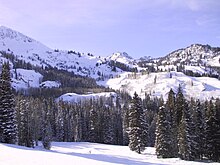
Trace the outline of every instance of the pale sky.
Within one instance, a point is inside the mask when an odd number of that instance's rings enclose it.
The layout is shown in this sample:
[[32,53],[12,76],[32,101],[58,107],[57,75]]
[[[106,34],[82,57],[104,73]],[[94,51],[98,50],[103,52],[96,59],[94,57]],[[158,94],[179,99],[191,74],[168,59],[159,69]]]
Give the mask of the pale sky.
[[39,41],[53,49],[72,50],[87,53],[91,53],[95,55],[108,56],[117,51],[126,52],[135,59],[143,56],[148,56],[157,57],[164,56],[173,51],[179,48],[183,48],[195,43],[208,44],[212,46],[220,46],[220,0],[60,0],[0,0],[0,24],[18,31]]

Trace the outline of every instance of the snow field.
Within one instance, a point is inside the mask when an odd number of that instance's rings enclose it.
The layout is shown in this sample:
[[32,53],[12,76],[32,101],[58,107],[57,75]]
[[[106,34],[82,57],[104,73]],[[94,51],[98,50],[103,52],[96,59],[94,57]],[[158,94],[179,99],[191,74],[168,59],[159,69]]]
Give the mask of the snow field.
[[138,154],[129,150],[128,146],[122,146],[101,144],[84,142],[53,142],[51,150],[46,150],[41,146],[34,148],[35,149],[25,147],[7,144],[0,143],[0,152],[1,150],[0,163],[2,165],[58,165],[62,164],[69,165],[79,165],[77,164],[86,165],[88,164],[93,165],[147,165],[199,165],[205,164],[212,165],[218,165],[219,163],[196,162],[188,161],[184,161],[177,158],[165,159],[158,159],[155,154],[155,148],[149,147],[145,150],[143,154]]

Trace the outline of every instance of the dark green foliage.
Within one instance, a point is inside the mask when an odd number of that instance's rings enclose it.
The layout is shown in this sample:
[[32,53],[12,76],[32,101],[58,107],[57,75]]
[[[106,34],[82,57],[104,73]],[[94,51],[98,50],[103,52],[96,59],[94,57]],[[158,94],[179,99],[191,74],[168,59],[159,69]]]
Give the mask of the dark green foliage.
[[129,113],[129,130],[128,134],[129,138],[129,148],[133,151],[135,151],[140,154],[143,150],[144,152],[145,147],[147,144],[148,133],[148,129],[146,121],[144,121],[144,116],[143,109],[141,103],[141,101],[135,91],[135,93],[131,103],[131,107]]
[[193,108],[193,112],[190,113],[193,113],[194,111],[193,119],[194,123],[194,127],[193,134],[194,132],[195,147],[194,145],[195,151],[194,149],[195,158],[200,160],[203,159],[205,146],[205,123],[204,114],[203,114],[201,105],[199,100],[198,99],[195,103],[195,106],[193,106],[191,103],[191,107],[195,107]]
[[47,101],[45,99],[44,101],[45,107],[45,111],[42,115],[43,120],[42,131],[42,140],[43,146],[44,148],[49,150],[51,148],[52,134],[52,130],[50,120],[51,112],[50,112],[51,110]]
[[211,160],[216,161],[220,161],[220,114],[219,103],[219,99],[217,99],[216,102],[215,106],[213,105],[211,101],[209,107],[209,116],[206,125],[206,145],[207,149],[206,152],[206,156]]
[[188,108],[186,101],[182,104],[184,105],[184,109],[182,113],[182,117],[179,125],[178,134],[178,139],[179,155],[181,159],[186,160],[194,160],[195,158],[193,152],[194,143],[194,139],[192,131],[192,126],[193,126],[190,114],[189,106]]
[[183,95],[181,86],[179,86],[178,91],[176,97],[176,102],[175,107],[176,113],[175,111],[176,115],[176,118],[177,126],[179,126],[181,121],[183,112],[185,107],[184,108],[185,102],[185,100],[184,95]]
[[0,78],[0,142],[9,143],[13,144],[17,142],[17,124],[16,117],[15,102],[14,97],[11,86],[10,69],[9,63],[4,63],[2,67],[2,72]]
[[90,120],[89,129],[90,127],[89,132],[89,141],[92,142],[97,142],[99,141],[98,132],[99,130],[98,125],[99,125],[98,121],[99,123],[98,118],[98,114],[97,112],[93,107],[90,111],[90,117],[89,122]]
[[169,112],[164,109],[166,108],[162,107],[159,110],[157,118],[156,138],[156,142],[155,144],[157,157],[160,158],[169,158],[173,157],[172,150],[172,144],[171,133],[172,135],[171,128],[171,124],[169,120],[168,121],[168,116]]
[[170,122],[171,136],[172,138],[171,149],[170,153],[171,152],[173,157],[178,157],[178,153],[177,138],[178,133],[177,118],[177,111],[175,105],[176,107],[175,94],[171,88],[168,95],[168,99],[165,106],[168,116],[167,120]]
[[18,144],[22,146],[30,147],[34,147],[34,140],[33,135],[34,135],[32,127],[32,124],[33,120],[31,120],[32,111],[30,107],[30,105],[28,101],[22,98],[18,100],[19,102],[20,103],[16,106],[17,112],[18,130]]

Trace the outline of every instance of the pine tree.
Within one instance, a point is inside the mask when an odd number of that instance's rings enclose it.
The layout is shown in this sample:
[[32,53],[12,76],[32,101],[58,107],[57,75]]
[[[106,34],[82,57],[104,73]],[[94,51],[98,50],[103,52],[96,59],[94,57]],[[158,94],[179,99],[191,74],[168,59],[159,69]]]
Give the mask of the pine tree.
[[195,116],[194,114],[195,131],[194,133],[195,137],[195,147],[194,145],[195,151],[195,158],[201,160],[203,158],[204,152],[205,136],[205,121],[204,116],[202,112],[202,108],[199,100],[197,100],[195,106],[194,112]]
[[[217,100],[215,106],[214,105],[212,102],[213,101],[210,101],[209,110],[209,117],[206,124],[206,139],[207,143],[206,145],[207,151],[206,149],[206,154],[210,160],[216,161],[220,161],[220,125],[220,117],[219,119],[220,113],[219,104],[219,100]],[[216,109],[217,108],[219,109]]]
[[111,113],[109,108],[106,108],[104,111],[103,129],[103,142],[106,144],[114,144],[114,137],[115,137],[113,128],[113,124],[114,118],[112,120],[112,113]]
[[128,133],[129,123],[129,109],[127,104],[125,104],[123,108],[123,120],[122,124],[123,130],[123,145],[128,145],[129,143]]
[[9,143],[13,144],[17,142],[17,123],[16,118],[15,101],[11,86],[10,69],[9,63],[4,63],[2,67],[2,72],[0,78],[0,142]]
[[176,97],[175,109],[176,117],[177,127],[179,127],[181,119],[182,119],[182,115],[184,110],[184,106],[185,100],[184,96],[182,92],[182,88],[183,87],[179,86],[178,91]]
[[130,109],[129,118],[129,133],[128,131],[129,139],[129,148],[133,151],[135,151],[140,154],[145,148],[147,140],[148,129],[147,126],[146,121],[144,121],[144,116],[143,109],[141,103],[141,101],[136,92],[135,92],[134,96],[132,100]]
[[172,157],[178,157],[178,153],[177,138],[178,129],[177,120],[177,111],[175,107],[176,102],[175,99],[175,94],[171,88],[168,95],[168,98],[165,106],[165,108],[167,112],[168,116],[167,120],[170,122],[172,141],[172,143],[170,145],[172,146],[170,151],[169,151],[172,155]]
[[167,116],[168,116],[167,113],[168,113],[163,106],[161,107],[160,107],[157,118],[156,131],[156,153],[158,158],[169,158],[173,157],[172,148],[171,130],[171,126]]
[[33,131],[31,127],[31,111],[29,103],[29,101],[25,99],[20,99],[19,102],[19,107],[17,107],[17,114],[19,119],[18,128],[18,144],[23,146],[30,147],[34,147],[33,135]]
[[92,142],[98,142],[99,137],[97,137],[98,135],[98,112],[97,114],[96,109],[95,111],[93,106],[92,109],[90,111],[90,118],[89,122],[90,120],[89,127],[89,141]]
[[179,155],[181,159],[186,160],[194,160],[195,158],[193,152],[194,152],[194,148],[193,148],[195,144],[194,139],[192,126],[193,126],[192,120],[190,115],[190,111],[188,105],[188,103],[183,99],[184,100],[183,105],[184,108],[183,109],[182,116],[179,124],[178,135],[178,141]]
[[44,122],[43,120],[42,136],[42,140],[43,146],[44,148],[49,150],[51,147],[52,136],[52,132],[50,120],[50,112],[48,102],[45,100],[44,99],[45,111],[43,112],[43,116]]

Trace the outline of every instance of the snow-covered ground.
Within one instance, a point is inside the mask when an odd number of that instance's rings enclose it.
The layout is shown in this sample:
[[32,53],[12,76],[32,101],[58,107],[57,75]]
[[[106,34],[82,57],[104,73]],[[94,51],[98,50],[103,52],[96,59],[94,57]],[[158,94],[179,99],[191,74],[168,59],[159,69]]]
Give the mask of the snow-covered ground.
[[167,159],[157,159],[155,153],[155,149],[148,147],[142,155],[138,154],[129,150],[128,146],[124,146],[110,145],[91,143],[85,142],[53,142],[52,147],[50,151],[45,150],[40,146],[34,149],[19,146],[0,143],[0,164],[3,165],[59,165],[63,164],[68,165],[126,165],[164,165],[162,164],[171,165],[203,165],[201,164],[216,165],[220,163],[214,163],[186,161],[181,160],[177,158]]

